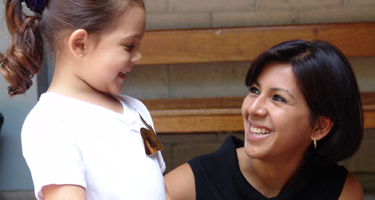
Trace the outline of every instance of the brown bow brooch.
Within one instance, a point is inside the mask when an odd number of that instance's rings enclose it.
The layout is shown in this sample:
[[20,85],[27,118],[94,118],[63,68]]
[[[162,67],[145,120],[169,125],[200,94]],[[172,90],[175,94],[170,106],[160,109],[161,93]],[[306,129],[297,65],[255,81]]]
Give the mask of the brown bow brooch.
[[140,130],[140,131],[143,141],[145,147],[145,151],[148,156],[151,155],[152,155],[158,151],[162,151],[164,148],[157,136],[155,132],[151,126],[143,119],[141,115],[140,116],[140,117],[142,121],[147,128],[147,129],[142,127]]

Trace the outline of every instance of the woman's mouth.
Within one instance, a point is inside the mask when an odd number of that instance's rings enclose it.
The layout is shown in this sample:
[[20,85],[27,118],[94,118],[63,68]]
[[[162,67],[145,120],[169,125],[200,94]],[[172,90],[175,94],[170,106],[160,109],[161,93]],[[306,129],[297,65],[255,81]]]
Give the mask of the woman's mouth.
[[250,130],[253,135],[260,136],[269,134],[272,132],[269,130],[267,130],[263,128],[259,128],[251,127]]

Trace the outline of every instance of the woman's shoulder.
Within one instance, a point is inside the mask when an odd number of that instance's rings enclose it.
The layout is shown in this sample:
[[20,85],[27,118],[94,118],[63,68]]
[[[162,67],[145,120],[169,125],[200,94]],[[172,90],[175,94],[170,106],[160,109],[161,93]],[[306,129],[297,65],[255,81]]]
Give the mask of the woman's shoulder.
[[164,176],[166,187],[172,199],[196,199],[195,179],[191,166],[187,163],[186,163],[182,165],[173,170]]
[[340,196],[338,200],[362,200],[364,197],[363,190],[361,185],[358,179],[352,173],[348,172],[345,182],[345,183]]

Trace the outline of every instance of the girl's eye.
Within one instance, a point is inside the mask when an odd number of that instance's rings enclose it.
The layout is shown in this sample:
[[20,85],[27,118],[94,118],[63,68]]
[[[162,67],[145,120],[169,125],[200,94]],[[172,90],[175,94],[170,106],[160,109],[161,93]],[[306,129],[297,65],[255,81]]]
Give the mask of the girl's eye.
[[134,47],[134,45],[126,45],[124,46],[128,49],[126,50],[132,50]]
[[272,99],[275,101],[286,103],[288,102],[281,96],[279,95],[274,95]]
[[257,89],[259,88],[254,87],[250,87],[249,89],[250,93],[253,93],[259,95],[260,93],[261,92]]

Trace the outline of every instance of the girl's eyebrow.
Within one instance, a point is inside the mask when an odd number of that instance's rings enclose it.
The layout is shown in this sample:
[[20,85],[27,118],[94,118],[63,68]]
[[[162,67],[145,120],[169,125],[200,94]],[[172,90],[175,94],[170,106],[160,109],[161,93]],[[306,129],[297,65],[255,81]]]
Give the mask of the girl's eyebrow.
[[[295,99],[291,93],[290,94],[289,90],[282,88],[270,88],[271,91],[279,91],[280,90],[285,92],[293,99]],[[254,81],[254,85],[255,83],[260,89],[261,87],[261,85],[256,81]]]

